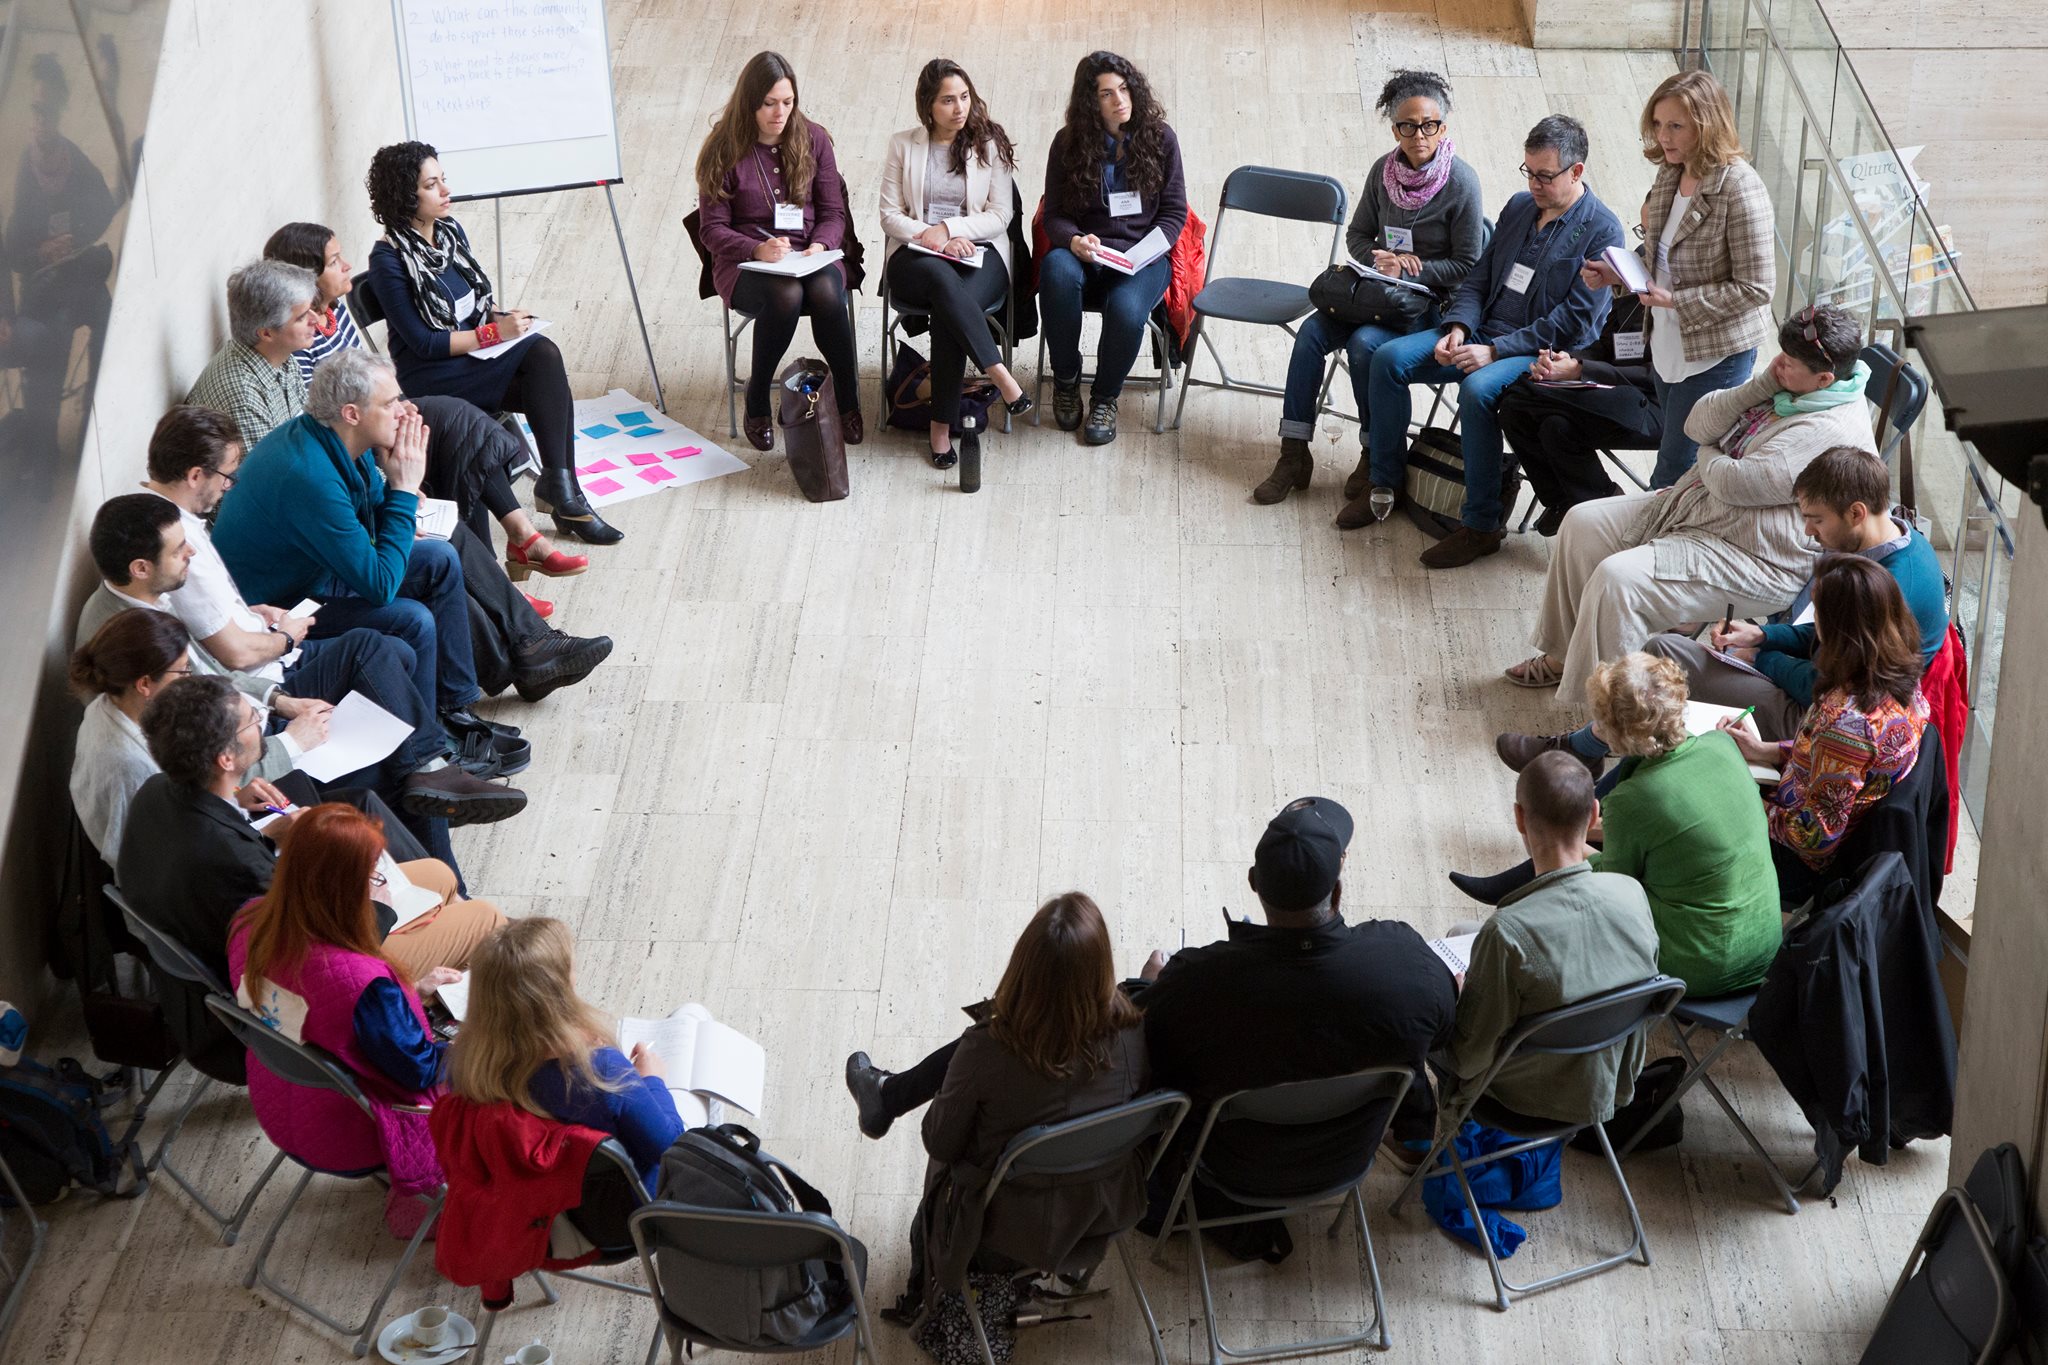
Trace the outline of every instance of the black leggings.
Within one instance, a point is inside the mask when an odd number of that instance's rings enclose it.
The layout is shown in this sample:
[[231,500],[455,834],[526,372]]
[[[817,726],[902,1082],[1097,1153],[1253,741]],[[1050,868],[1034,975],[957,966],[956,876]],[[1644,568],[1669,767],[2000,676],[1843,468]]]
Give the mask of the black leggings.
[[574,449],[573,400],[560,350],[547,336],[539,336],[521,345],[515,353],[517,367],[499,405],[504,409],[525,415],[535,438],[544,468],[572,470]]
[[900,248],[890,260],[885,274],[892,299],[897,305],[930,312],[932,419],[952,424],[957,422],[967,359],[970,355],[984,373],[1002,361],[985,312],[1002,301],[1009,291],[1008,273],[991,247],[980,268],[968,268]]
[[938,1049],[908,1070],[890,1075],[882,1082],[881,1095],[888,1116],[892,1121],[927,1103],[938,1094],[953,1056],[960,1044],[957,1039]]
[[859,405],[857,358],[843,280],[837,267],[828,266],[805,277],[793,278],[742,271],[733,291],[730,307],[753,318],[752,369],[746,388],[746,413],[751,417],[767,416],[771,411],[770,392],[783,357],[795,335],[800,318],[809,314],[814,338],[831,370],[839,412],[854,411]]

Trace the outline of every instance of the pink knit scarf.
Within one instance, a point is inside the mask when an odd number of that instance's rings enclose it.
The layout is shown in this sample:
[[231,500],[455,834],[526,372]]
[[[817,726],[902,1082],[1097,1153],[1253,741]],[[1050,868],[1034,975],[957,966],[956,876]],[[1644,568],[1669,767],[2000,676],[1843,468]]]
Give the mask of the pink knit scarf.
[[1399,150],[1390,154],[1383,160],[1383,187],[1393,203],[1404,210],[1417,210],[1427,205],[1448,182],[1455,159],[1455,144],[1447,135],[1439,144],[1432,159],[1420,169],[1412,168]]

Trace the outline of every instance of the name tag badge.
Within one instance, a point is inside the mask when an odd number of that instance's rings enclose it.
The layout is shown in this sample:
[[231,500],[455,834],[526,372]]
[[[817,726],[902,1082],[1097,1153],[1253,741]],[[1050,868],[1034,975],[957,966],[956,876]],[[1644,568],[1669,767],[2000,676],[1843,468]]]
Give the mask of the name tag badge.
[[1111,192],[1108,197],[1110,215],[1117,217],[1128,217],[1137,216],[1142,213],[1141,196],[1138,192]]
[[1533,279],[1534,271],[1532,266],[1526,263],[1517,263],[1512,266],[1506,281],[1506,287],[1509,291],[1519,294],[1524,293]]
[[802,230],[805,225],[802,205],[777,202],[775,206],[774,215],[774,226],[777,231]]
[[1397,253],[1412,253],[1414,249],[1414,238],[1412,228],[1405,227],[1385,226],[1384,231],[1388,250]]
[[1614,354],[1617,361],[1628,361],[1641,360],[1646,355],[1646,334],[1641,331],[1625,331],[1616,333],[1613,338]]

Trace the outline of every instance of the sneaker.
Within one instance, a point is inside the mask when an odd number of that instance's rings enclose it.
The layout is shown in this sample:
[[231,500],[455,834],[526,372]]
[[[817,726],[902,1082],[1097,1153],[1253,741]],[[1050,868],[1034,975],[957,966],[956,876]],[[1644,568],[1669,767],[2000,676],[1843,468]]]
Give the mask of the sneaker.
[[1082,408],[1079,382],[1064,383],[1054,378],[1053,410],[1057,426],[1064,431],[1074,431],[1082,424]]
[[845,1068],[845,1082],[857,1105],[858,1125],[863,1134],[873,1140],[886,1136],[893,1122],[884,1105],[881,1091],[882,1083],[891,1074],[873,1066],[866,1052],[857,1051],[849,1055]]
[[401,802],[408,812],[445,819],[451,827],[504,820],[522,811],[528,802],[524,791],[484,780],[452,764],[431,772],[416,772],[404,781]]
[[1543,752],[1563,751],[1584,762],[1596,779],[1602,774],[1605,758],[1589,758],[1571,746],[1569,733],[1542,736],[1515,732],[1503,732],[1496,737],[1496,751],[1499,758],[1510,770],[1518,773]]
[[1118,400],[1111,398],[1091,398],[1083,438],[1085,443],[1091,445],[1104,445],[1115,441],[1118,404]]
[[580,638],[552,631],[514,652],[514,686],[523,701],[537,702],[556,689],[580,682],[610,655],[614,642],[607,636]]

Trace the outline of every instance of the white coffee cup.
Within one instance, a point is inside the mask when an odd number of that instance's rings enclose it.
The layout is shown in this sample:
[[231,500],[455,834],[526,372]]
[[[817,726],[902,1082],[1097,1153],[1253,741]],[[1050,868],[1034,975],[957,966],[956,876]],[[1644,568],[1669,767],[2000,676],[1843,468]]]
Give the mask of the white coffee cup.
[[512,1358],[516,1365],[552,1365],[553,1359],[551,1351],[541,1343],[537,1341],[519,1349]]
[[450,1310],[441,1306],[430,1306],[418,1310],[414,1317],[414,1325],[410,1335],[422,1346],[431,1347],[441,1345],[449,1334]]

